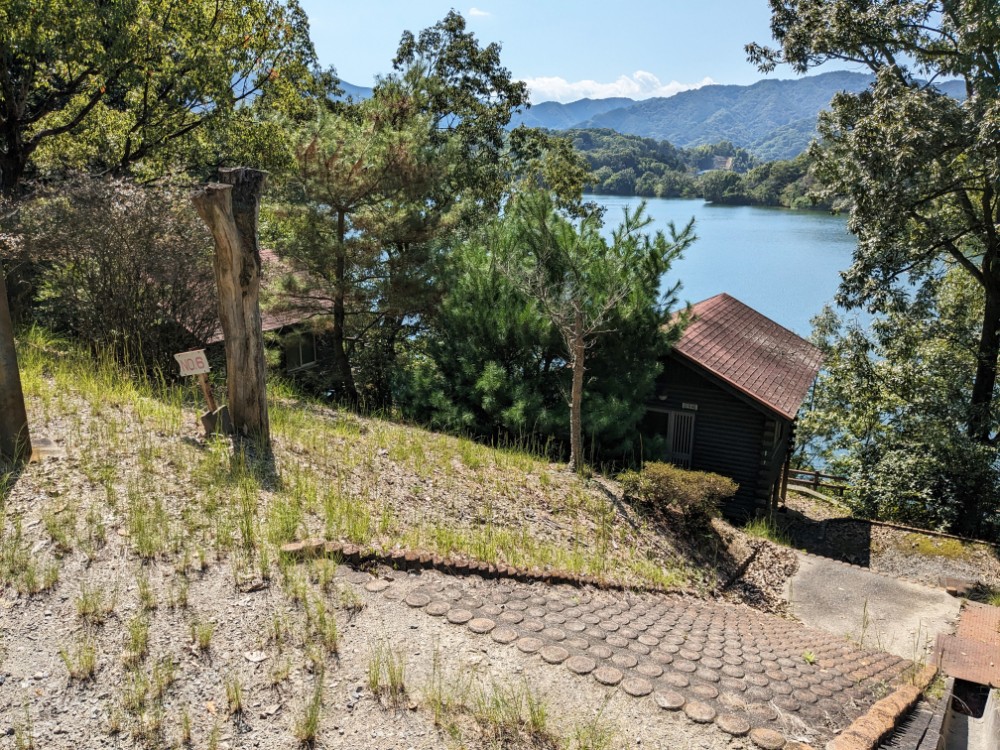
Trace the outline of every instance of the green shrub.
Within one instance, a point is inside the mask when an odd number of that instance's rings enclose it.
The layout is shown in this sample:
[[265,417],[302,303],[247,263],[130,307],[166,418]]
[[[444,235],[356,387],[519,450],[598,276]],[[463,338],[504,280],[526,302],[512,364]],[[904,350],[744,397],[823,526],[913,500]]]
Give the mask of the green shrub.
[[719,503],[735,495],[739,485],[732,480],[714,473],[686,470],[667,463],[649,462],[639,471],[626,471],[618,477],[625,494],[651,504],[668,504],[677,508],[687,520],[711,517],[718,514]]

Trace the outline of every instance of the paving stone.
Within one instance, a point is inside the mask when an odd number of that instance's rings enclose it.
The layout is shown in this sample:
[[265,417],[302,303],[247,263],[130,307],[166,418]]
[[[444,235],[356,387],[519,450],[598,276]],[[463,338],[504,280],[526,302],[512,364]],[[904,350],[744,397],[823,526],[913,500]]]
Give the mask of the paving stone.
[[622,690],[627,694],[634,697],[642,697],[650,694],[653,689],[652,683],[647,679],[640,677],[628,677],[622,683]]
[[656,678],[661,676],[664,671],[662,667],[655,663],[643,661],[636,667],[636,671],[641,675],[648,678]]
[[577,637],[570,637],[565,640],[564,645],[577,650],[587,650],[590,642],[585,639]]
[[620,628],[619,624],[611,620],[603,620],[599,623],[599,627],[604,630],[610,632],[617,632]]
[[759,687],[765,687],[770,683],[766,676],[758,674],[747,674],[744,678],[748,685]]
[[535,606],[531,606],[526,610],[525,614],[530,617],[539,619],[544,618],[548,611],[542,607]]
[[503,612],[502,608],[494,604],[485,604],[479,608],[479,612],[490,617],[497,617]]
[[815,704],[818,700],[818,696],[808,690],[794,690],[791,696],[801,703],[810,704]]
[[678,655],[684,659],[690,661],[696,661],[700,659],[702,655],[700,650],[691,648],[682,648]]
[[660,651],[671,654],[677,654],[680,650],[680,646],[675,644],[664,641],[658,648]]
[[695,671],[695,677],[707,682],[716,683],[720,682],[720,676],[718,672],[708,669],[700,668]]
[[526,631],[533,632],[541,632],[546,627],[542,621],[535,619],[525,619],[520,624],[520,628]]
[[522,588],[517,588],[512,590],[510,595],[512,599],[521,600],[525,600],[530,599],[532,595],[530,591]]
[[748,687],[743,680],[731,677],[723,677],[720,681],[720,686],[725,689],[732,691],[741,692],[745,691]]
[[563,630],[556,628],[546,628],[541,631],[540,636],[552,641],[559,642],[566,640],[566,634]]
[[521,623],[524,619],[524,615],[520,612],[507,610],[509,611],[504,611],[500,614],[498,619],[503,622],[514,624]]
[[702,650],[703,659],[710,659],[718,663],[721,667],[722,663],[721,659],[724,655],[722,651],[715,648],[707,647]]
[[720,670],[722,675],[731,678],[741,678],[746,674],[744,669],[740,667],[728,664],[724,664]]
[[633,668],[638,664],[638,660],[634,655],[626,653],[620,653],[612,656],[611,661],[617,666],[623,668]]
[[452,609],[447,612],[447,620],[452,623],[457,624],[465,624],[474,618],[472,612],[466,609],[456,608],[457,609]]
[[773,704],[783,711],[792,712],[797,712],[800,707],[800,703],[789,696],[779,695],[773,699]]
[[638,638],[639,633],[634,629],[630,627],[624,627],[619,631],[619,635],[624,638],[632,640]]
[[588,624],[595,625],[599,624],[601,621],[600,617],[598,617],[592,614],[585,614],[579,617],[581,622]]
[[475,610],[483,606],[483,601],[473,597],[466,597],[459,600],[457,604],[460,607],[464,609]]
[[686,701],[683,695],[676,691],[672,690],[656,691],[653,695],[654,702],[663,710],[674,711],[680,710],[684,705]]
[[492,639],[498,643],[507,644],[511,643],[519,638],[519,633],[514,629],[507,627],[499,627],[491,632]]
[[747,735],[751,730],[751,726],[749,722],[745,717],[733,714],[719,714],[715,720],[716,725],[724,732],[731,735],[741,737]]
[[774,696],[773,692],[769,689],[755,686],[749,686],[745,693],[747,701],[760,702],[770,701]]
[[708,685],[700,684],[692,686],[689,690],[691,694],[701,700],[713,700],[719,696],[719,691],[714,686]]
[[610,659],[614,652],[609,648],[602,644],[595,644],[590,647],[589,652],[592,656],[601,659]]
[[545,646],[543,641],[537,638],[528,636],[529,637],[523,637],[516,641],[515,646],[521,651],[525,653],[535,653]]
[[574,673],[584,675],[593,671],[596,667],[598,663],[594,659],[587,656],[576,655],[569,658],[566,662],[566,666]]
[[569,621],[564,624],[564,629],[568,631],[580,633],[586,630],[586,626],[581,622]]
[[608,645],[615,648],[625,648],[629,645],[630,641],[617,635],[611,634],[605,640]]
[[468,626],[471,631],[478,634],[486,634],[493,630],[496,626],[495,621],[487,618],[474,618],[468,622]]
[[664,665],[668,665],[673,661],[674,655],[658,650],[651,653],[651,659],[658,664]]
[[674,687],[681,688],[685,688],[689,686],[690,682],[688,678],[682,674],[674,672],[668,672],[663,676],[663,681]]
[[622,671],[613,667],[607,666],[601,666],[593,672],[594,677],[599,683],[610,686],[616,685],[621,682],[624,676]]
[[716,710],[709,704],[701,701],[692,701],[685,704],[683,709],[685,713],[689,718],[698,723],[709,723],[713,721],[717,714]]
[[718,697],[719,704],[725,708],[731,710],[745,710],[747,703],[739,693],[727,692],[722,692]]
[[645,645],[640,643],[637,641],[630,641],[628,647],[629,650],[633,652],[644,656],[649,654],[651,651],[651,649]]
[[543,660],[551,664],[559,664],[569,658],[570,654],[566,649],[560,646],[552,645],[543,647],[539,652]]
[[551,613],[547,613],[543,618],[544,622],[551,625],[561,625],[566,622],[567,618],[559,614]]
[[584,634],[593,639],[598,640],[604,640],[607,636],[607,632],[602,630],[599,628],[594,627],[592,628],[587,628],[584,632]]
[[818,696],[822,698],[829,698],[833,695],[832,691],[822,686],[818,685],[811,685],[809,690],[814,693]]
[[351,572],[346,577],[349,582],[353,584],[364,584],[372,580],[372,576],[368,573],[364,572]]
[[403,600],[407,605],[414,608],[419,608],[427,606],[431,602],[431,598],[427,594],[419,592],[412,592]]
[[660,639],[654,636],[647,633],[643,633],[638,636],[638,642],[644,645],[651,647],[654,647],[660,644]]
[[391,584],[387,581],[383,580],[377,580],[371,581],[365,585],[365,589],[370,592],[376,593],[381,592],[388,588]]
[[778,713],[774,706],[769,703],[748,703],[746,709],[753,723],[757,724],[773,722],[778,719]]
[[507,610],[523,612],[529,608],[526,602],[516,600],[512,600],[507,603],[506,608]]
[[750,738],[753,743],[764,750],[782,750],[786,742],[784,736],[777,732],[768,728],[758,727],[750,731]]
[[696,671],[698,667],[695,663],[682,659],[675,659],[672,664],[672,668],[678,671],[688,673],[692,673]]
[[780,682],[772,682],[768,688],[776,695],[781,695],[788,696],[793,692],[793,688],[786,683]]
[[790,678],[785,682],[790,686],[798,690],[804,690],[808,689],[811,683],[805,680],[798,678]]
[[445,601],[436,600],[428,604],[424,610],[429,614],[433,616],[444,616],[451,608],[450,604]]

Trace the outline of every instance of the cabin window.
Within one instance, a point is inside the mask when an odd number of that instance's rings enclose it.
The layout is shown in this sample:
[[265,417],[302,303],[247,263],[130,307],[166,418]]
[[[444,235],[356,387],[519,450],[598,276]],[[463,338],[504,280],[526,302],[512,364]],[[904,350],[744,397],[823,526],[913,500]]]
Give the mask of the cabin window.
[[285,365],[288,372],[299,370],[315,366],[317,362],[315,337],[313,333],[307,331],[293,334],[287,337],[284,342]]

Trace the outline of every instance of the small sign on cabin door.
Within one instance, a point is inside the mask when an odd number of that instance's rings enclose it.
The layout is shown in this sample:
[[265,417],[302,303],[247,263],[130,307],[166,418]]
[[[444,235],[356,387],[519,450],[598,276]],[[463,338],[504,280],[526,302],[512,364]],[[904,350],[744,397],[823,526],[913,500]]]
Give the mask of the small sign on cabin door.
[[186,376],[197,375],[210,372],[210,368],[204,350],[196,350],[188,352],[180,353],[174,355],[180,366],[180,376]]

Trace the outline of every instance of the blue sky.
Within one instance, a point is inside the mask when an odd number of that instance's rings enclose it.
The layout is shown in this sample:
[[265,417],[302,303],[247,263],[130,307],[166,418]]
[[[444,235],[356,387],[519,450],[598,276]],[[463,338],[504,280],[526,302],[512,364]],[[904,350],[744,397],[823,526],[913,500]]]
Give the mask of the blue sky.
[[[437,22],[452,8],[461,12],[481,43],[501,42],[503,63],[515,77],[529,82],[533,101],[571,101],[585,97],[629,96],[636,99],[667,95],[708,83],[749,84],[763,77],[746,61],[743,46],[750,41],[771,42],[767,0],[616,0],[475,0],[475,5],[433,0],[299,0],[310,18],[312,36],[322,65],[334,65],[341,79],[357,85],[371,85],[374,75],[388,71],[403,29],[416,32]],[[794,74],[781,69],[772,76],[787,78]]]

